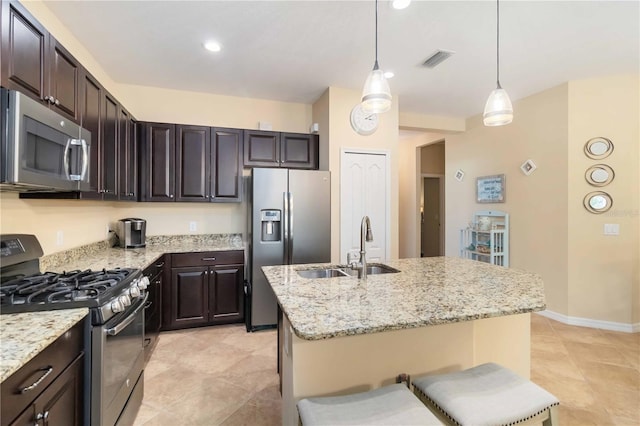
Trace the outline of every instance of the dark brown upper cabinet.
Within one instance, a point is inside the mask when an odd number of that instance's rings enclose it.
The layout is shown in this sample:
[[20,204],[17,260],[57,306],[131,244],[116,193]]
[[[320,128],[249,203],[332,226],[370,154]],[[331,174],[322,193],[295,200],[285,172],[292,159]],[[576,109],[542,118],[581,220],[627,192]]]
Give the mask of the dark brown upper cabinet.
[[244,167],[280,167],[280,133],[268,131],[245,130],[244,137]]
[[104,89],[95,78],[85,71],[82,75],[80,83],[80,108],[81,126],[91,132],[90,158],[89,167],[89,171],[91,191],[81,193],[81,198],[92,199],[102,199],[102,188],[98,188],[101,184],[99,176],[101,175],[103,166],[101,160],[102,121],[102,116]]
[[103,167],[101,177],[102,181],[101,190],[104,200],[118,200],[118,162],[119,136],[118,115],[119,103],[110,95],[105,93],[102,112],[103,138],[101,146],[101,160]]
[[208,201],[210,197],[210,168],[211,132],[209,127],[201,126],[176,125],[176,201],[194,201],[199,202]]
[[[201,126],[143,123],[143,156],[140,166],[143,189],[142,201],[213,202],[239,202],[242,198],[242,129],[233,129],[213,128]],[[169,143],[173,143],[174,151],[164,151],[171,148]],[[167,162],[166,155],[173,156]],[[155,195],[151,196],[153,190]]]
[[136,124],[129,112],[120,106],[119,111],[119,129],[118,145],[119,149],[118,156],[118,169],[119,173],[118,182],[118,199],[121,200],[137,201],[138,174],[137,159],[137,147]]
[[304,169],[318,169],[318,136],[309,134],[285,133],[266,131],[245,130],[244,143],[244,167],[280,167]]
[[280,149],[281,167],[307,169],[318,169],[319,138],[318,135],[310,134],[282,133],[280,139]]
[[42,102],[76,123],[80,123],[79,88],[81,73],[81,65],[18,1],[3,1],[1,5],[1,28],[2,40],[1,85],[9,89],[14,89]]
[[238,202],[242,200],[242,176],[243,172],[242,161],[243,157],[242,148],[243,130],[238,129],[216,128],[212,128],[211,132],[212,144],[210,163],[211,165],[211,177],[210,181],[211,189],[211,200],[215,202]]
[[141,142],[140,175],[141,201],[175,201],[175,155],[176,149],[174,124],[154,123],[144,123],[140,125]]

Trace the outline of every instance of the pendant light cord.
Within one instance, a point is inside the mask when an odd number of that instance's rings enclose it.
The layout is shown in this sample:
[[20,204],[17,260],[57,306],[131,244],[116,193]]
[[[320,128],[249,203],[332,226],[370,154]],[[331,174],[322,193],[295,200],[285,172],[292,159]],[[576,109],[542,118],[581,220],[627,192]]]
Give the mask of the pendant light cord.
[[378,62],[378,0],[375,0],[375,57],[374,70],[378,70],[379,69]]
[[496,44],[497,48],[497,55],[496,53],[497,61],[497,89],[501,89],[500,81],[499,78],[500,68],[499,53],[500,49],[499,47],[500,35],[499,37],[500,31],[500,23],[499,25],[500,20],[499,5],[499,0],[496,0],[497,6],[496,8],[497,12],[497,40]]

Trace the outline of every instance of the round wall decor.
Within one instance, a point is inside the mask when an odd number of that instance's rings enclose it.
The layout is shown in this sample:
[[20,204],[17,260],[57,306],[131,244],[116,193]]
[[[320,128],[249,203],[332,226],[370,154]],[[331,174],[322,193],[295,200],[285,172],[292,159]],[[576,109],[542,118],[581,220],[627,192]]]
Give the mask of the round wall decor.
[[614,178],[615,174],[612,168],[604,164],[597,164],[587,169],[585,173],[585,178],[588,183],[593,186],[600,187],[608,185]]
[[612,204],[612,199],[608,193],[600,191],[595,191],[597,192],[592,192],[586,195],[584,199],[584,206],[589,212],[597,214],[603,213],[607,211],[611,208]]
[[602,159],[608,157],[612,152],[614,147],[612,142],[608,139],[603,137],[597,137],[588,140],[584,147],[584,151],[586,155],[590,158],[595,159]]

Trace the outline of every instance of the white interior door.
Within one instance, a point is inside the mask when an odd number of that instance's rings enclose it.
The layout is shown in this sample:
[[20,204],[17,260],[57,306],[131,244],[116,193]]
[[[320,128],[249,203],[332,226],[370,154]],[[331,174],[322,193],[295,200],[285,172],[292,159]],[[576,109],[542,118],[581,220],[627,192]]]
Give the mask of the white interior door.
[[340,195],[341,221],[341,245],[340,258],[342,263],[346,262],[346,254],[350,251],[360,251],[361,222],[364,215],[369,216],[372,228],[373,241],[366,243],[366,257],[368,262],[383,261],[387,259],[389,232],[389,179],[386,153],[378,153],[343,151],[341,161]]

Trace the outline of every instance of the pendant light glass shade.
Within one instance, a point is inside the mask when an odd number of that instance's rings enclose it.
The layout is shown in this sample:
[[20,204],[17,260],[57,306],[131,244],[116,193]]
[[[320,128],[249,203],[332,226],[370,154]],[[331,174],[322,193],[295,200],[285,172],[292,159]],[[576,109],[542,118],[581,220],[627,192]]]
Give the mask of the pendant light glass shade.
[[513,119],[513,107],[507,92],[499,86],[491,92],[485,106],[483,117],[484,125],[487,126],[499,126],[511,123]]
[[496,60],[497,82],[497,87],[491,92],[484,109],[483,120],[485,126],[499,126],[511,123],[513,119],[513,107],[507,92],[500,86],[500,79],[499,42],[500,38],[499,25],[499,0],[496,0],[497,29],[496,34]]
[[383,71],[379,69],[378,62],[378,0],[375,3],[376,8],[375,13],[375,62],[372,70],[368,75],[364,87],[361,101],[363,111],[370,113],[380,113],[388,111],[390,109],[392,97],[388,83]]
[[390,91],[388,83],[384,75],[383,71],[379,69],[375,66],[373,70],[369,73],[364,86],[362,98],[362,107],[364,112],[371,113],[380,113],[388,111],[390,109],[392,97]]

